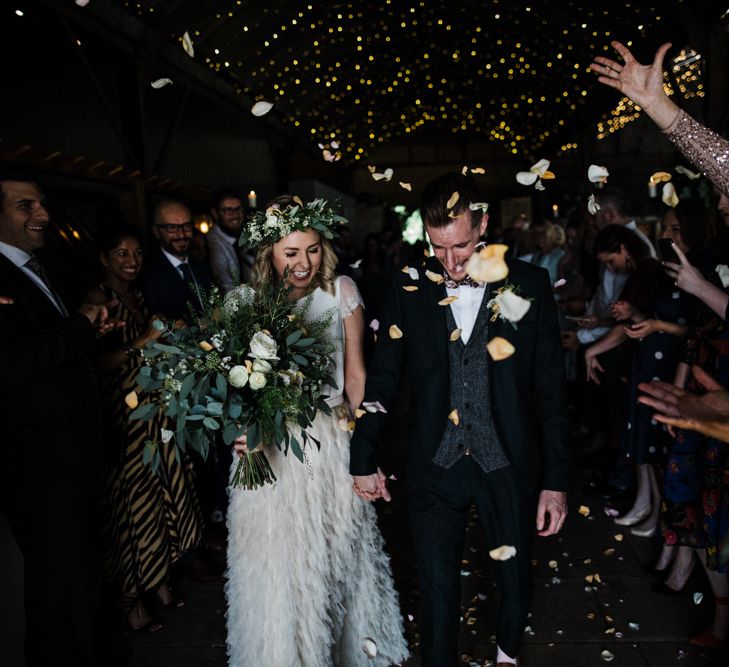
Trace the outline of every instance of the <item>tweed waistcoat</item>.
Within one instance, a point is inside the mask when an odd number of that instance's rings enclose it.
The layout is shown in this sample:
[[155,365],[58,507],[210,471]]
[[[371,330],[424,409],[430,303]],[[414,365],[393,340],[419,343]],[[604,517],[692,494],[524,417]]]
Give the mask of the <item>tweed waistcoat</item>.
[[[509,462],[502,447],[492,414],[491,392],[488,369],[490,361],[486,347],[488,340],[488,299],[485,295],[472,333],[466,345],[459,339],[449,344],[450,378],[450,409],[458,411],[459,425],[449,421],[433,462],[448,469],[464,455],[471,455],[485,473],[509,466]],[[447,306],[446,319],[450,331],[457,327],[451,308]]]

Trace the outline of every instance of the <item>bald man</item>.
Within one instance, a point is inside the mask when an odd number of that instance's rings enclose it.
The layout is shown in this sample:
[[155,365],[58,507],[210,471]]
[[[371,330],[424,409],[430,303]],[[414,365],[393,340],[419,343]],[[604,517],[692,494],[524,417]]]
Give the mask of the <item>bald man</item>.
[[148,311],[154,313],[160,313],[171,319],[191,319],[190,306],[196,314],[202,311],[205,295],[211,289],[212,279],[209,265],[189,255],[195,226],[189,208],[179,201],[167,200],[160,203],[155,209],[153,219],[153,233],[160,243],[159,251],[146,258],[144,263],[142,288]]

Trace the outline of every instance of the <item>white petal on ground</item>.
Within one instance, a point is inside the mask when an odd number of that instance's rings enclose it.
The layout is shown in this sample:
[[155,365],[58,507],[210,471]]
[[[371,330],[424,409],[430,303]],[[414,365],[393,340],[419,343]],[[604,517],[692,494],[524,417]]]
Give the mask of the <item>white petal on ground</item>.
[[173,84],[172,80],[168,78],[161,78],[151,82],[151,87],[155,89],[159,89],[169,85]]
[[265,115],[273,108],[273,104],[269,102],[263,100],[254,104],[251,109],[251,113],[255,116],[260,117]]
[[589,166],[588,171],[588,181],[595,183],[599,182],[604,183],[606,182],[609,175],[609,173],[606,167],[593,164]]
[[194,49],[192,41],[188,32],[187,31],[183,34],[182,43],[183,47],[185,51],[190,57],[194,57]]

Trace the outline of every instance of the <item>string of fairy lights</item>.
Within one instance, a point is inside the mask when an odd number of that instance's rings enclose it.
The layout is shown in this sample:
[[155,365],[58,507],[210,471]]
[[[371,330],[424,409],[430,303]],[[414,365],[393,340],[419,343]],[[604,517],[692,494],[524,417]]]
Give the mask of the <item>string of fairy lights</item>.
[[[619,39],[629,46],[657,30],[665,19],[651,2],[623,2],[618,12],[611,3],[577,0],[554,3],[532,1],[496,0],[444,3],[431,0],[394,0],[304,3],[233,0],[198,18],[188,29],[198,59],[233,83],[237,92],[255,100],[271,101],[280,117],[315,143],[328,146],[334,141],[346,162],[362,161],[375,147],[429,130],[482,135],[500,144],[511,154],[533,154],[554,137],[564,136],[572,118],[589,102],[589,94],[597,85],[588,65],[597,53],[610,52],[609,41]],[[683,96],[703,95],[700,55],[687,49],[673,62],[675,80]],[[623,100],[597,124],[596,137],[605,138],[639,116],[639,110],[627,100]],[[172,5],[163,0],[126,1],[127,8],[145,19],[161,20]],[[576,148],[576,142],[562,144],[562,152]]]

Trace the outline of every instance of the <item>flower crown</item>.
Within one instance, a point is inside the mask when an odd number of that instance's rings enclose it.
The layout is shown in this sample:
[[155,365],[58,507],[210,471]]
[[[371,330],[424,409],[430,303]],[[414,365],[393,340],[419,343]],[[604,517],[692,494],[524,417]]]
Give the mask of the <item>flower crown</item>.
[[304,203],[297,196],[293,197],[294,204],[281,208],[276,203],[265,211],[259,211],[249,220],[239,239],[239,245],[245,250],[249,250],[257,246],[272,244],[296,231],[315,230],[328,239],[332,239],[337,225],[348,222],[344,217],[338,216],[325,200],[319,199]]

